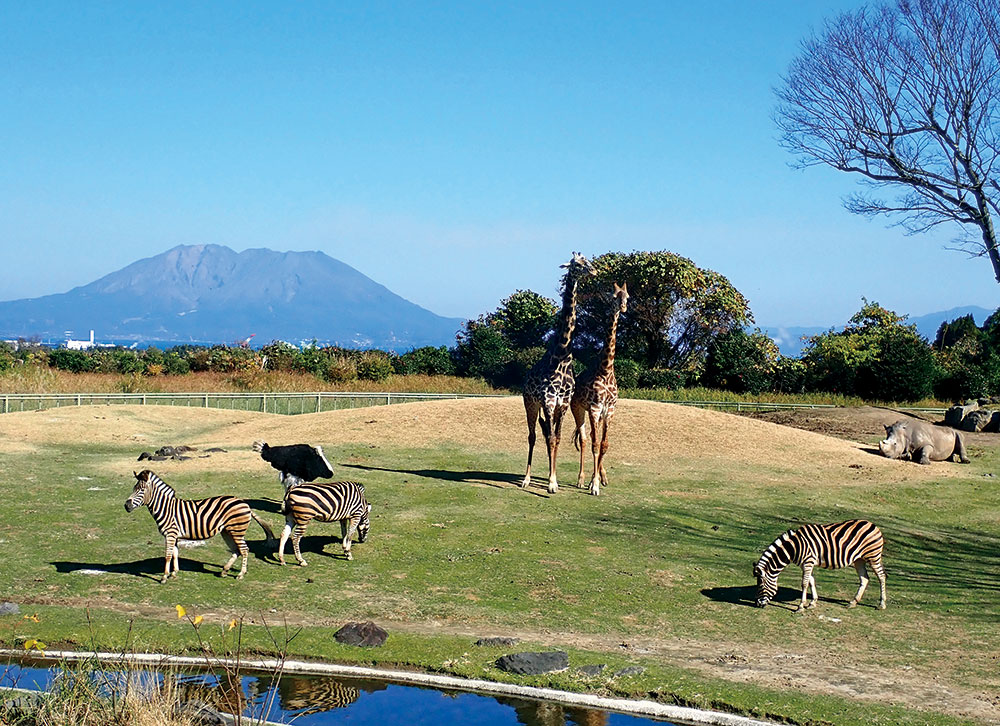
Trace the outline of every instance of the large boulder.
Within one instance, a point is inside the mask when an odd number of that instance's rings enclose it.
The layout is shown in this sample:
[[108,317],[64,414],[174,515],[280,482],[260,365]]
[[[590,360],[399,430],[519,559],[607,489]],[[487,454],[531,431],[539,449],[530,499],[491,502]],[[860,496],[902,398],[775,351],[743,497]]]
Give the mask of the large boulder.
[[363,647],[378,647],[383,645],[387,638],[387,632],[371,621],[362,623],[352,622],[346,624],[334,634],[334,638],[340,643]]
[[526,652],[511,654],[503,656],[496,661],[496,665],[499,669],[512,673],[522,675],[537,675],[565,670],[569,667],[568,654],[564,651],[548,651],[544,652]]
[[885,426],[886,438],[879,443],[879,450],[886,457],[896,459],[910,459],[922,464],[928,464],[932,461],[947,461],[958,455],[960,463],[969,463],[961,435],[952,428],[936,426],[926,422],[913,419],[902,419],[890,426]]
[[969,413],[963,420],[961,426],[962,430],[970,432],[991,431],[996,431],[999,412],[981,408]]
[[945,425],[954,428],[961,428],[964,420],[969,414],[977,410],[979,406],[977,402],[970,402],[964,405],[955,405],[948,409],[945,414]]

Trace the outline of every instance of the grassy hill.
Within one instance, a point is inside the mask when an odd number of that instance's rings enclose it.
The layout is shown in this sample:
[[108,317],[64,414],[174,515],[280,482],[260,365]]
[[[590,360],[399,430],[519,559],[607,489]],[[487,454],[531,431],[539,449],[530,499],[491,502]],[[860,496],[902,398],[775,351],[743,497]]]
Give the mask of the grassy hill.
[[[571,652],[571,670],[523,682],[720,708],[799,723],[986,723],[1000,718],[996,623],[1000,620],[1000,496],[995,483],[996,449],[974,447],[972,465],[889,462],[872,451],[881,431],[857,443],[732,415],[646,401],[622,401],[612,432],[608,486],[597,499],[575,486],[577,461],[568,426],[560,455],[560,492],[550,497],[544,489],[545,446],[536,447],[534,486],[520,490],[526,451],[524,415],[519,397],[421,403],[288,417],[242,412],[151,407],[89,407],[0,416],[0,594],[40,620],[0,620],[0,640],[14,646],[30,637],[84,648],[196,650],[200,645],[190,626],[177,620],[175,604],[203,616],[202,635],[217,648],[227,647],[226,622],[245,619],[244,645],[265,652],[276,646],[260,623],[300,631],[287,648],[294,656],[410,666],[477,677],[511,679],[491,665],[503,651],[472,646],[480,635],[516,635],[525,649],[559,646]],[[271,443],[322,443],[339,479],[364,481],[373,509],[372,532],[350,563],[340,557],[339,526],[313,523],[303,542],[309,567],[278,566],[254,524],[249,534],[253,554],[245,581],[216,577],[228,554],[219,538],[181,552],[181,577],[162,586],[163,541],[147,511],[124,511],[140,452],[179,443],[197,447],[190,460],[158,462],[150,467],[187,498],[226,493],[242,496],[279,530],[277,474],[249,449],[259,437]],[[876,611],[877,588],[853,611],[842,607],[857,588],[854,569],[816,572],[820,606],[800,616],[789,610],[798,597],[799,568],[783,574],[776,606],[754,609],[752,563],[779,532],[801,523],[836,521],[853,517],[870,518],[885,532],[889,608]],[[331,633],[347,620],[373,619],[391,632],[384,649],[356,651],[333,642]],[[627,665],[642,665],[645,673],[621,678],[580,675],[576,665],[609,663],[608,674]],[[227,449],[200,458],[211,446]]]

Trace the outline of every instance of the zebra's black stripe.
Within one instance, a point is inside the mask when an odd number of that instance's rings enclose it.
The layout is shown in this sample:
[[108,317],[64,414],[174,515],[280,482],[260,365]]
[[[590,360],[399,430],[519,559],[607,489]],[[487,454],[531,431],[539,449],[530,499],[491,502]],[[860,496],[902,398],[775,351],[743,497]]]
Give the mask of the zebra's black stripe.
[[165,582],[170,577],[176,577],[179,570],[179,552],[176,544],[178,539],[203,540],[221,533],[232,555],[222,569],[221,576],[226,575],[238,556],[242,556],[241,570],[236,579],[242,579],[246,572],[249,549],[244,539],[251,518],[261,526],[269,539],[274,539],[273,531],[251,511],[246,502],[231,496],[221,496],[198,500],[179,499],[172,488],[151,471],[145,470],[134,475],[137,480],[132,494],[125,502],[126,511],[131,512],[140,507],[147,506],[161,534],[165,537],[166,553],[165,569],[161,582]]
[[365,542],[370,526],[370,506],[365,496],[364,486],[356,482],[336,482],[332,483],[303,483],[290,488],[286,493],[283,504],[286,521],[279,545],[279,561],[284,565],[284,546],[291,534],[295,559],[302,567],[307,564],[301,555],[300,542],[309,522],[314,519],[325,522],[340,521],[344,554],[348,560],[352,559],[351,550],[351,539],[356,530],[359,542]]
[[[754,574],[757,580],[757,605],[763,608],[777,593],[777,577],[788,564],[798,564],[803,568],[802,593],[799,608],[815,606],[817,597],[812,570],[816,567],[836,570],[853,564],[861,580],[858,591],[847,607],[854,607],[863,595],[868,583],[866,564],[872,567],[880,584],[880,610],[885,608],[885,577],[882,562],[884,539],[879,528],[867,520],[849,520],[844,522],[820,525],[808,524],[796,530],[788,530],[777,538],[762,554],[754,568]],[[811,588],[813,597],[810,604],[806,605],[807,591]]]

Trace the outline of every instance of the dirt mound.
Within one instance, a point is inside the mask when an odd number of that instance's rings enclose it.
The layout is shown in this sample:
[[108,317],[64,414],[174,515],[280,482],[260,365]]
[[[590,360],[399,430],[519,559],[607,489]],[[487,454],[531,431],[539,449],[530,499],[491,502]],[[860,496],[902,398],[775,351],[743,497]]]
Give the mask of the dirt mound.
[[[520,397],[503,397],[422,402],[290,416],[250,412],[155,406],[89,406],[0,416],[0,445],[9,450],[30,450],[36,443],[79,442],[122,446],[139,452],[164,445],[227,448],[229,455],[179,462],[163,462],[159,465],[259,471],[261,461],[249,446],[259,438],[275,445],[304,442],[329,446],[368,442],[379,445],[417,448],[444,445],[510,454],[512,473],[524,466],[527,427]],[[824,410],[825,433],[841,433],[834,437],[750,417],[650,401],[622,400],[610,433],[615,464],[652,463],[684,468],[718,467],[732,470],[744,465],[762,465],[814,477],[831,468],[852,468],[854,479],[890,481],[914,477],[950,475],[956,468],[945,464],[924,468],[883,459],[869,442],[881,431],[881,421],[897,420],[897,413],[873,409],[858,420],[857,412],[864,409]],[[572,460],[572,417],[564,425],[561,461]],[[544,445],[540,437],[536,449],[536,474],[546,465]],[[108,463],[117,469],[135,462],[128,459]]]

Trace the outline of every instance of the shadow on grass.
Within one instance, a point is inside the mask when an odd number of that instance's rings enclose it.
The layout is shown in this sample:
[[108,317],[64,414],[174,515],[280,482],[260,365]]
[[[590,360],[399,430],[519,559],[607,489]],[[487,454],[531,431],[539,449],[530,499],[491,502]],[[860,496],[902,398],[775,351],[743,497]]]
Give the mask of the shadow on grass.
[[[756,607],[756,585],[746,585],[745,586],[702,588],[701,593],[708,598],[715,601],[750,607]],[[795,612],[801,597],[801,590],[779,586],[777,593],[768,604]],[[819,601],[835,604],[846,605],[848,601],[824,597],[820,594]]]
[[276,514],[280,514],[281,512],[282,501],[269,499],[243,499],[253,510],[260,512],[266,512]]
[[[344,468],[352,468],[370,471],[378,471],[411,475],[453,482],[477,484],[506,489],[513,487],[519,489],[523,477],[518,475],[505,472],[492,472],[472,470],[460,471],[455,471],[436,469],[395,469],[355,464],[344,464]],[[533,487],[524,489],[525,492],[545,498],[549,497],[547,490],[547,480],[538,485],[546,491],[535,491]]]

